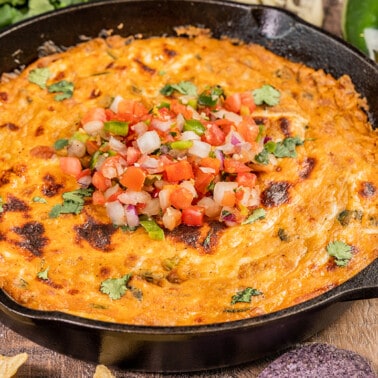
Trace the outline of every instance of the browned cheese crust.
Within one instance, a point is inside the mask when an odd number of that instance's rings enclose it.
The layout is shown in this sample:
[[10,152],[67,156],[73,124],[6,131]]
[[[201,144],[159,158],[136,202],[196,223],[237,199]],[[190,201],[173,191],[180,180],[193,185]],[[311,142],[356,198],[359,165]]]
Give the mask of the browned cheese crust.
[[[365,102],[355,90],[350,78],[346,75],[336,79],[325,73],[277,56],[258,45],[241,45],[204,36],[181,38],[124,39],[113,36],[83,43],[64,52],[39,59],[15,78],[3,80],[0,86],[0,194],[2,202],[0,217],[0,286],[19,303],[33,309],[56,310],[88,318],[131,324],[156,325],[192,325],[236,320],[273,312],[299,303],[319,295],[349,279],[378,257],[378,208],[377,135],[367,120]],[[184,80],[190,81],[202,89],[209,85],[221,85],[227,95],[271,84],[281,92],[281,102],[267,111],[264,106],[257,106],[254,116],[284,136],[300,136],[306,142],[297,148],[298,158],[281,159],[275,167],[258,173],[258,184],[266,217],[257,222],[228,228],[215,221],[200,228],[181,226],[167,234],[164,241],[151,240],[142,228],[132,233],[112,226],[103,207],[87,203],[80,214],[63,214],[56,218],[49,217],[50,208],[62,201],[62,193],[79,188],[76,180],[62,173],[53,145],[57,139],[70,137],[77,128],[84,113],[94,106],[108,107],[114,95],[138,99],[149,105],[162,100],[159,90],[167,83],[176,83]],[[53,100],[55,95],[28,81],[28,73],[37,67],[49,67],[52,82],[65,79],[75,84],[73,97],[62,101]],[[118,278],[132,273],[125,295],[116,301],[100,291],[101,282],[110,278]],[[352,258],[346,266],[338,266],[326,250],[328,243],[338,240],[352,246]],[[252,297],[250,302],[232,304],[233,295],[249,286],[263,293]],[[37,275],[48,268],[48,279]],[[43,197],[45,203],[36,200]]]

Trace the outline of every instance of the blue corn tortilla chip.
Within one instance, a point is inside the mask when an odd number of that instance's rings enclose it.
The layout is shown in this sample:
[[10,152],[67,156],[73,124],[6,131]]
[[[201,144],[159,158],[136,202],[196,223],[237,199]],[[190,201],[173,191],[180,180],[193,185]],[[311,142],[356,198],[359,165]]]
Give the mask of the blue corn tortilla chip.
[[257,378],[324,378],[344,378],[348,377],[363,378],[377,378],[370,363],[365,358],[354,352],[344,349],[340,349],[328,344],[313,343],[301,346],[285,353],[276,359],[259,374]]

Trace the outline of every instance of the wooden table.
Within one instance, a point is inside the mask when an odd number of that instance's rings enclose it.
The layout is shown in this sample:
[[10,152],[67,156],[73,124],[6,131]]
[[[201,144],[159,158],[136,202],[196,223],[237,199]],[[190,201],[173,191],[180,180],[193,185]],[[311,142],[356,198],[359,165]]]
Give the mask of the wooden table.
[[[311,338],[308,342],[322,342],[329,343],[337,347],[351,350],[357,352],[371,361],[372,365],[378,374],[378,321],[377,317],[378,311],[378,299],[356,301],[340,319],[327,329]],[[29,355],[28,361],[22,366],[17,375],[18,378],[24,377],[47,378],[88,378],[93,376],[96,365],[73,359],[44,348],[22,337],[0,324],[0,354],[11,355],[26,351]],[[195,378],[212,377],[229,378],[233,377],[242,378],[256,377],[274,358],[264,360],[251,363],[247,365],[198,374],[184,374],[175,376],[183,378],[188,377]],[[336,35],[340,35],[340,13],[342,2],[338,0],[324,0],[325,14],[324,28]],[[159,374],[144,374],[111,369],[112,373],[118,378],[126,377],[131,378],[149,377],[153,378],[164,377]],[[174,376],[163,375],[165,378]]]

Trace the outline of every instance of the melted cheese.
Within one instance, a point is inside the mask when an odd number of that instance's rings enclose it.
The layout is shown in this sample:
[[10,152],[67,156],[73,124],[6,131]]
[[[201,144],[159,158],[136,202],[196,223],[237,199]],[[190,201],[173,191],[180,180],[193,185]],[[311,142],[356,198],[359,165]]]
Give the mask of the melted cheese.
[[[193,38],[156,38],[136,40],[114,36],[106,39],[94,39],[62,53],[39,59],[17,77],[0,84],[0,196],[3,202],[3,211],[0,215],[0,286],[22,305],[39,310],[56,310],[89,318],[130,324],[163,325],[202,324],[235,320],[276,311],[317,296],[349,279],[375,259],[378,253],[378,212],[377,133],[372,130],[365,113],[366,105],[347,76],[336,79],[327,74],[277,56],[257,45],[236,45],[227,40],[215,40],[203,35]],[[94,106],[108,106],[115,95],[139,99],[149,105],[161,101],[160,89],[167,83],[176,83],[184,80],[191,81],[199,88],[220,84],[227,94],[251,90],[269,83],[281,92],[280,104],[268,110],[260,105],[253,116],[261,119],[282,139],[286,133],[307,140],[298,149],[298,158],[278,159],[277,166],[258,173],[258,183],[267,217],[248,225],[226,228],[211,224],[199,228],[181,227],[175,232],[167,232],[164,242],[151,240],[143,230],[125,232],[110,225],[104,209],[87,203],[79,215],[65,214],[55,218],[48,217],[51,208],[62,201],[62,193],[79,188],[76,181],[60,172],[58,159],[51,147],[58,138],[68,138],[77,128],[84,113]],[[48,67],[52,74],[50,81],[68,80],[75,84],[74,97],[60,102],[54,100],[54,95],[28,81],[28,72],[38,67]],[[352,246],[353,256],[346,267],[338,267],[326,251],[326,245],[338,239]],[[105,279],[121,277],[132,273],[126,293],[118,300],[113,300],[99,290]],[[231,303],[234,294],[248,287],[254,288],[263,294],[252,297],[250,303]],[[337,219],[343,210],[352,214],[346,223]],[[48,269],[48,279],[38,278],[38,273]],[[36,197],[44,198],[46,203],[32,201]],[[210,246],[204,242],[210,237]]]

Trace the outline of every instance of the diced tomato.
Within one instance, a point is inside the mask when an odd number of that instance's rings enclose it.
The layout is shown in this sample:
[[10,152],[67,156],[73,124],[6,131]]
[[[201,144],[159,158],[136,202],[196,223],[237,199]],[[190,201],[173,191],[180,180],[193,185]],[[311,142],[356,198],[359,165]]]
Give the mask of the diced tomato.
[[127,149],[126,156],[126,160],[128,164],[128,165],[132,165],[140,158],[141,154],[140,150],[138,148],[132,147],[128,147]]
[[219,173],[221,166],[221,161],[218,159],[217,158],[205,157],[200,160],[199,165],[200,167],[204,167],[211,168],[215,171],[213,172],[215,175]]
[[177,209],[184,209],[189,207],[192,203],[194,197],[192,193],[187,189],[183,187],[178,187],[172,191],[170,195],[170,201],[171,205]]
[[92,178],[92,184],[99,190],[103,192],[104,191],[111,186],[111,180],[107,178],[105,178],[101,172],[96,171],[93,175]]
[[93,108],[89,110],[88,110],[81,120],[82,125],[84,125],[89,122],[94,121],[100,121],[105,122],[107,119],[106,113],[104,108]]
[[235,205],[236,201],[236,193],[233,191],[226,191],[223,193],[223,197],[221,201],[221,206],[232,207]]
[[104,205],[106,201],[104,195],[101,191],[97,190],[93,192],[92,197],[92,201],[94,205]]
[[234,93],[234,94],[227,96],[223,104],[224,108],[229,111],[236,113],[240,113],[241,103],[242,105],[240,93]]
[[107,197],[106,196],[106,201],[109,202],[113,202],[117,200],[118,200],[118,196],[123,193],[125,192],[120,188],[119,189]]
[[79,178],[82,171],[82,166],[80,160],[76,157],[61,157],[60,160],[60,165],[61,169],[64,173],[76,177],[74,178]]
[[96,141],[92,140],[87,140],[85,144],[86,145],[86,149],[88,153],[88,154],[93,155],[99,148],[99,147]]
[[232,121],[224,118],[222,118],[215,120],[214,123],[221,128],[225,135],[229,134],[229,131],[230,133],[232,127],[234,124]]
[[249,187],[251,188],[255,187],[256,183],[257,177],[254,173],[248,172],[240,172],[237,174],[236,181],[239,186]]
[[224,171],[228,173],[240,173],[249,172],[252,170],[248,166],[241,162],[237,160],[229,158],[226,158],[224,161]]
[[134,166],[129,166],[126,170],[122,175],[119,180],[121,184],[131,190],[136,191],[141,191],[142,187],[143,187],[146,176],[146,173],[141,168]]
[[175,162],[164,167],[166,175],[167,180],[170,182],[176,182],[184,180],[188,180],[194,178],[194,176],[191,164],[186,160],[180,160],[182,161]]
[[238,123],[237,130],[244,139],[246,141],[250,143],[255,143],[257,137],[259,133],[259,128],[256,124],[253,118],[249,116],[245,117],[244,116],[242,122]]
[[253,95],[251,91],[247,91],[240,94],[241,102],[242,107],[244,107],[249,110],[248,111],[246,114],[250,114],[251,113],[255,110],[256,106],[254,100]]
[[183,210],[182,211],[182,223],[183,223],[189,226],[199,226],[203,225],[204,219],[205,209],[202,207],[197,205],[193,205]]
[[193,115],[193,112],[189,109],[183,104],[182,104],[177,100],[172,100],[170,106],[171,111],[174,113],[176,114],[174,115],[182,114],[185,119],[192,119]]
[[216,175],[212,173],[208,173],[204,172],[200,169],[197,169],[196,172],[194,185],[196,190],[198,193],[203,195],[207,193],[208,191],[209,186],[214,179],[215,179]]
[[214,124],[208,124],[205,132],[203,136],[202,135],[202,140],[212,145],[213,146],[219,146],[225,143],[226,134],[224,132],[217,124],[213,123]]

